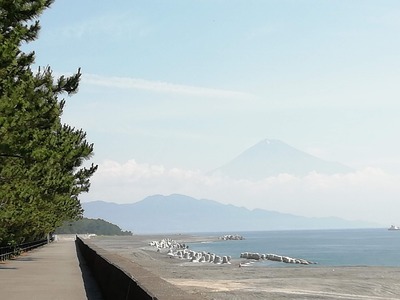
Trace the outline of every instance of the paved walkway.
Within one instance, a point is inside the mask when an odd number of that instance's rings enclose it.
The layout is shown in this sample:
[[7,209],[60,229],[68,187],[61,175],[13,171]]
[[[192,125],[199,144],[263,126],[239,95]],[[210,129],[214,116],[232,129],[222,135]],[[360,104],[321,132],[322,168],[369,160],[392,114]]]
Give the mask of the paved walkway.
[[80,257],[77,253],[74,239],[68,240],[60,240],[25,253],[16,259],[0,263],[0,299],[15,300],[29,299],[30,300],[79,300],[86,299],[97,300],[101,298],[98,288],[83,261],[80,265]]

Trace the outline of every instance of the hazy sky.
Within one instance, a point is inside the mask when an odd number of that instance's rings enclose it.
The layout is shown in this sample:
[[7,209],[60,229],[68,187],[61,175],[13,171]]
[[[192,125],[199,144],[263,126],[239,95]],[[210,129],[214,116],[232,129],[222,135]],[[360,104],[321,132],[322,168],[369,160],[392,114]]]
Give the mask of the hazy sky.
[[[252,208],[256,207],[309,216],[332,216],[375,221],[385,225],[400,222],[400,116],[400,1],[394,1],[238,0],[100,1],[56,0],[55,4],[41,16],[42,30],[38,40],[27,47],[36,51],[37,65],[50,65],[56,74],[69,74],[81,66],[83,75],[79,93],[67,100],[63,121],[87,131],[89,142],[95,143],[94,163],[99,164],[99,170],[93,178],[92,191],[81,198],[85,201],[100,200],[124,203],[138,201],[148,195],[178,193]],[[265,138],[279,139],[294,147],[327,160],[338,161],[356,169],[354,173],[338,176],[309,175],[305,178],[283,175],[253,182],[206,176],[205,172],[225,164],[246,149]]]

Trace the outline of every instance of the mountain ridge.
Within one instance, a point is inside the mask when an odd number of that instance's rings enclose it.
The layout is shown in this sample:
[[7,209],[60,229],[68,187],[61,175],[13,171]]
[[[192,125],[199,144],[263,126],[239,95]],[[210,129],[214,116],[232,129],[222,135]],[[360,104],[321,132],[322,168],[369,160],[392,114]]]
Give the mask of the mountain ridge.
[[84,216],[90,218],[102,218],[134,233],[184,233],[197,232],[248,231],[310,229],[370,228],[377,227],[377,224],[359,221],[350,221],[334,217],[318,218],[312,218],[265,210],[257,208],[252,210],[230,204],[223,204],[214,200],[196,199],[185,195],[173,194],[168,196],[158,195],[153,195],[135,203],[125,204],[118,204],[110,202],[98,201],[83,203],[83,207],[85,211]]

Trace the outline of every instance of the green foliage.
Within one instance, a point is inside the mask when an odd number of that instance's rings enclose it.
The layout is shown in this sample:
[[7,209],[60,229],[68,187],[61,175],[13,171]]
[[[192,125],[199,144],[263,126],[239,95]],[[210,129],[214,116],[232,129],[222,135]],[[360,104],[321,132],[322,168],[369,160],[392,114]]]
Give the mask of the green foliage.
[[65,103],[64,99],[58,98],[63,95],[71,95],[77,92],[80,76],[80,69],[74,76],[54,79],[50,67],[41,68],[35,73],[30,69],[34,61],[34,53],[23,53],[20,49],[22,44],[36,39],[40,28],[39,23],[36,19],[53,1],[38,0],[34,1],[22,0],[14,1],[0,0],[0,245],[25,242],[43,237],[65,221],[81,217],[82,209],[78,197],[80,193],[88,191],[90,186],[89,179],[98,168],[92,164],[89,168],[81,167],[82,163],[91,157],[93,152],[93,145],[86,142],[86,133],[60,122]]
[[114,224],[108,222],[102,219],[92,219],[84,218],[79,220],[71,222],[66,222],[60,227],[56,229],[55,234],[80,234],[93,233],[99,235],[132,235],[132,232],[128,231],[122,231],[121,228]]

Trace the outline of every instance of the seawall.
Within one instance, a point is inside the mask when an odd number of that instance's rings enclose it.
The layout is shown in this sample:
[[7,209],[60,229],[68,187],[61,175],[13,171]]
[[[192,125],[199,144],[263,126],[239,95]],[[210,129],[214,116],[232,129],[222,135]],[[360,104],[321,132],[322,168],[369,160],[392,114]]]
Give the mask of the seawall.
[[200,300],[205,298],[198,295],[188,293],[171,284],[135,263],[126,258],[105,250],[95,245],[88,240],[84,240],[78,237],[76,237],[76,244],[87,265],[91,271],[94,278],[99,286],[105,300],[106,299],[115,300],[122,299],[126,300],[133,299],[182,300]]

